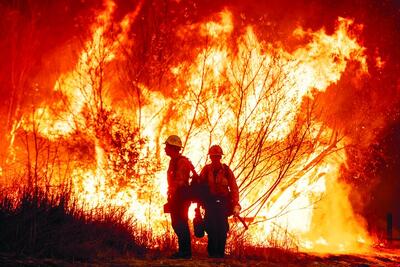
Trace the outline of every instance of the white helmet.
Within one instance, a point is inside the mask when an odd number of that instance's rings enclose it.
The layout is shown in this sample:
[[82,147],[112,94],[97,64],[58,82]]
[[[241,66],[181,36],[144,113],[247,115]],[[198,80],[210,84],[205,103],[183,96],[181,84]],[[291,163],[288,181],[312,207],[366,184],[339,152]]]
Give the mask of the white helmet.
[[166,144],[174,146],[181,148],[182,146],[182,142],[180,138],[176,135],[170,135],[166,140],[164,144]]

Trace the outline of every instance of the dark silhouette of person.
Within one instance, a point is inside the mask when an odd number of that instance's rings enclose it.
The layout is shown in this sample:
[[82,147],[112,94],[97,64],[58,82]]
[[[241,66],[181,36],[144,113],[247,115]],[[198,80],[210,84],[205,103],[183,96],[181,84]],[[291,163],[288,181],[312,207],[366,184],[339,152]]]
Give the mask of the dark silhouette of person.
[[165,152],[170,158],[169,166],[167,174],[168,184],[168,208],[170,213],[172,226],[176,235],[177,235],[179,248],[177,252],[172,255],[171,258],[180,259],[187,259],[191,258],[191,243],[190,232],[188,224],[188,210],[190,203],[189,181],[191,172],[193,176],[198,176],[192,164],[189,159],[181,155],[180,151],[182,147],[181,139],[175,135],[170,135],[165,142]]
[[222,147],[215,145],[210,147],[208,154],[211,160],[211,164],[206,165],[201,172],[197,182],[200,187],[203,187],[203,194],[202,203],[201,203],[205,210],[204,225],[205,223],[205,230],[208,236],[208,244],[207,248],[209,257],[216,258],[223,258],[225,255],[225,249],[228,230],[229,230],[228,217],[233,214],[238,215],[241,209],[239,202],[239,197],[238,188],[235,177],[228,165],[220,163],[223,154]]

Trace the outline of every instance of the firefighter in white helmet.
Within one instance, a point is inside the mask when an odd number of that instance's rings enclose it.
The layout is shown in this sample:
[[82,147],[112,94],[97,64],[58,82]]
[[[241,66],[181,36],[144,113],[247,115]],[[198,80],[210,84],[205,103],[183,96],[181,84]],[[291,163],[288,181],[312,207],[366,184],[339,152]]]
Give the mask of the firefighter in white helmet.
[[228,165],[221,163],[223,152],[221,147],[217,145],[214,145],[209,148],[208,154],[212,162],[203,168],[199,177],[198,183],[204,185],[206,189],[202,203],[205,209],[205,216],[204,220],[205,224],[205,230],[208,235],[208,244],[207,248],[209,257],[216,258],[223,258],[225,255],[225,248],[228,229],[229,231],[228,217],[231,215],[239,215],[241,208],[239,204],[239,197],[238,188],[234,174]]
[[170,213],[172,226],[178,238],[178,244],[179,248],[177,252],[172,255],[171,258],[181,258],[186,259],[191,258],[191,245],[190,232],[188,224],[188,209],[190,204],[189,185],[191,174],[197,178],[197,174],[192,164],[189,159],[183,156],[180,152],[182,145],[181,139],[175,135],[170,135],[165,142],[165,153],[171,158],[169,165],[167,174],[168,184],[168,203],[164,207],[165,211]]

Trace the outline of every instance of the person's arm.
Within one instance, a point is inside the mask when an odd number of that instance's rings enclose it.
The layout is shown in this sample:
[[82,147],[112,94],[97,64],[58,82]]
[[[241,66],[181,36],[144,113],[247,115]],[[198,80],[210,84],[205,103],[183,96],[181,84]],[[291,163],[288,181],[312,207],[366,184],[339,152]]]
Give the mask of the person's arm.
[[191,174],[192,172],[192,179],[191,183],[198,183],[199,181],[199,176],[195,169],[194,165],[193,165],[189,159],[187,161],[188,165],[188,169],[189,167]]
[[229,187],[231,194],[233,204],[235,205],[239,203],[239,192],[238,187],[236,181],[236,179],[232,171],[228,168],[228,175],[229,173],[228,179]]
[[179,159],[179,160],[177,163],[175,175],[176,183],[178,186],[179,187],[183,186],[188,185],[189,182],[190,170],[191,172],[189,162],[186,158],[183,157]]
[[229,187],[231,195],[231,199],[233,207],[233,214],[235,215],[239,215],[241,208],[240,204],[239,203],[239,190],[236,181],[236,179],[232,171],[228,167],[228,179]]

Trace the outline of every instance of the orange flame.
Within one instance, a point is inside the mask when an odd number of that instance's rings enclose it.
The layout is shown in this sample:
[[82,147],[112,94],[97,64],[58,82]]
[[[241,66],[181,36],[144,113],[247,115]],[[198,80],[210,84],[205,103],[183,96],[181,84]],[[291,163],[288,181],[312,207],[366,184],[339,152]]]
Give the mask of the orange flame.
[[[224,148],[227,161],[234,170],[240,184],[247,173],[247,169],[233,168],[241,165],[251,152],[246,149],[247,141],[251,141],[266,121],[272,122],[264,140],[266,144],[283,144],[293,132],[305,98],[313,96],[313,89],[322,92],[340,79],[349,61],[358,62],[361,73],[367,73],[365,50],[348,31],[354,21],[339,17],[336,31],[330,36],[323,30],[314,32],[298,29],[293,33],[300,38],[306,37],[310,40],[308,44],[291,52],[279,47],[261,42],[250,25],[236,41],[234,50],[229,42],[234,26],[231,13],[225,9],[220,15],[220,21],[209,21],[189,27],[198,31],[199,36],[206,36],[210,41],[192,61],[180,62],[171,69],[171,74],[184,85],[175,89],[181,97],[169,98],[154,90],[149,90],[150,101],[142,107],[143,128],[140,133],[149,140],[142,152],[159,150],[161,141],[171,133],[177,133],[186,138],[184,151],[199,168],[206,162],[206,151],[210,144],[219,142]],[[288,177],[270,196],[264,207],[258,211],[250,209],[243,214],[257,221],[268,220],[250,226],[247,236],[252,244],[266,244],[267,237],[279,226],[298,237],[300,248],[316,251],[360,251],[362,245],[371,242],[361,220],[354,215],[348,200],[348,188],[338,181],[340,166],[347,160],[343,150],[327,155],[323,153],[329,149],[333,130],[311,118],[313,125],[308,131],[309,136],[327,142],[320,142],[312,152],[299,158],[291,167]],[[121,31],[115,40],[107,39],[105,32],[110,25],[116,4],[107,0],[105,10],[99,14],[97,21],[92,28],[92,37],[85,45],[74,70],[62,75],[54,86],[54,90],[60,91],[67,101],[67,108],[59,102],[52,106],[46,105],[35,110],[34,119],[38,124],[38,134],[50,140],[69,137],[77,128],[84,128],[85,120],[82,113],[85,106],[98,107],[95,88],[106,84],[94,84],[89,74],[119,57],[119,45],[128,42],[128,32],[142,5],[120,22]],[[106,168],[107,153],[94,136],[96,164],[93,168],[76,167],[72,173],[75,192],[84,207],[93,208],[99,205],[124,206],[139,222],[148,227],[157,235],[162,235],[165,231],[166,216],[162,216],[162,205],[166,200],[167,185],[165,175],[168,158],[163,156],[160,169],[154,175],[154,182],[148,187],[138,182],[126,187],[110,187],[107,182],[113,171]],[[272,170],[261,177],[254,177],[256,186],[242,190],[241,203],[246,210],[264,194],[266,189],[272,187],[279,173],[279,164],[269,166]],[[25,130],[33,130],[28,116],[23,118]],[[111,102],[106,96],[102,101],[103,106],[112,106]],[[256,166],[256,171],[266,168],[267,163]],[[176,116],[170,116],[168,108],[175,110]],[[143,90],[148,90],[144,84],[136,84]],[[168,131],[162,126],[167,121],[169,126]],[[244,142],[237,143],[239,134]],[[339,142],[338,147],[345,145]],[[148,156],[156,156],[149,152]]]

